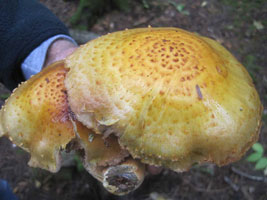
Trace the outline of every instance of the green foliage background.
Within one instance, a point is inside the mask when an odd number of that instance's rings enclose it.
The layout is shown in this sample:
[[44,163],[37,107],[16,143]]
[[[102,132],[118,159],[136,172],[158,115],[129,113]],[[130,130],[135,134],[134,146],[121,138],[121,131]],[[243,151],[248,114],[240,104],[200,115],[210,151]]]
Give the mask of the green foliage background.
[[[74,14],[70,20],[71,24],[78,26],[75,28],[84,29],[85,29],[91,26],[97,20],[98,16],[105,12],[106,11],[112,9],[118,9],[125,12],[129,11],[129,4],[130,0],[80,0],[79,3],[76,13]],[[86,21],[88,26],[84,27],[80,25],[81,20],[82,21]]]

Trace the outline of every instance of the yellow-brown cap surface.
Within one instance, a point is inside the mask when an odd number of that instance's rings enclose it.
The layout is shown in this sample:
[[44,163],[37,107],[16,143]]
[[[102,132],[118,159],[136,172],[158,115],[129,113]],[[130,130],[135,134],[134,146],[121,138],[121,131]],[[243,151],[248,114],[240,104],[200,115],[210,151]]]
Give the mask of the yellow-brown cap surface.
[[0,137],[4,135],[4,131],[3,124],[1,122],[3,121],[2,118],[2,114],[3,112],[1,108],[0,112]]
[[34,76],[26,82],[22,83],[12,94],[8,99],[1,111],[1,119],[0,123],[2,127],[4,135],[8,136],[11,141],[31,153],[31,158],[28,164],[34,167],[39,167],[54,172],[58,171],[61,165],[59,152],[75,137],[72,124],[70,120],[66,91],[64,84],[64,79],[67,71],[64,67],[63,61],[46,68],[40,73]]
[[80,121],[88,127],[98,131],[98,126],[106,126],[116,131],[121,145],[128,149],[131,154],[146,163],[165,166],[177,171],[187,170],[193,163],[210,162],[222,165],[239,159],[258,137],[262,107],[258,95],[246,70],[228,51],[215,41],[175,28],[146,28],[121,31],[104,36],[82,46],[73,54],[67,58],[66,65],[70,70],[66,76],[65,85],[67,89],[70,107]]

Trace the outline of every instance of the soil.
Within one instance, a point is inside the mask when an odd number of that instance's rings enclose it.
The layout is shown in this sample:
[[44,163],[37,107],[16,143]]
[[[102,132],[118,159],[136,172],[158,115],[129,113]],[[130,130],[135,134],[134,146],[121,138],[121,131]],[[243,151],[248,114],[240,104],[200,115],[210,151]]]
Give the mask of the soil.
[[[65,200],[75,199],[80,200],[86,199],[99,200],[116,200],[172,200],[177,199],[204,200],[229,200],[227,199],[267,200],[267,177],[262,170],[254,170],[255,164],[245,160],[246,156],[240,161],[224,167],[219,167],[209,164],[193,167],[190,171],[183,173],[176,173],[166,169],[158,175],[147,175],[141,187],[127,196],[118,197],[107,193],[96,180],[83,170],[76,166],[62,168],[57,174],[52,174],[44,170],[32,168],[27,165],[30,155],[14,145],[6,138],[0,138],[0,178],[8,181],[14,192],[21,200],[31,200],[35,199],[44,200],[60,199]],[[85,19],[79,24],[74,25],[70,23],[70,19],[78,7],[78,1],[66,1],[40,0],[50,9],[65,23],[71,28],[84,27],[88,30],[100,35],[128,28],[146,27],[150,25],[154,27],[179,27],[217,40],[236,56],[239,61],[244,64],[251,75],[261,98],[264,107],[263,122],[259,141],[267,150],[267,62],[266,58],[267,52],[267,2],[263,0],[252,1],[244,0],[205,0],[179,0],[165,1],[161,0],[130,1],[130,11],[120,11],[109,7],[103,10],[95,21],[88,23]],[[0,91],[0,105],[3,101],[10,93],[2,85]],[[259,176],[261,181],[255,180]],[[238,173],[236,169],[244,173]],[[252,153],[251,149],[248,154]]]

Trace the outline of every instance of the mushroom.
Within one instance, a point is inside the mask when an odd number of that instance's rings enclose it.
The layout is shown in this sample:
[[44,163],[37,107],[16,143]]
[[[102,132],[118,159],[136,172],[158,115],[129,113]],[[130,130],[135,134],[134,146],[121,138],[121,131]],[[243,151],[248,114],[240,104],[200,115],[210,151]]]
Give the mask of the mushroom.
[[47,169],[53,172],[59,171],[60,165],[60,151],[66,148],[67,144],[75,143],[71,149],[82,151],[85,168],[96,178],[101,181],[108,191],[116,194],[123,195],[137,188],[143,180],[144,168],[143,163],[168,168],[178,172],[187,171],[194,163],[214,163],[220,166],[239,160],[258,138],[260,128],[262,107],[258,94],[246,69],[223,47],[215,41],[177,28],[153,28],[149,27],[116,32],[91,41],[79,48],[63,61],[54,64],[18,87],[7,101],[0,112],[0,134],[8,136],[15,143],[31,153],[30,165]]
[[0,130],[1,136],[6,135],[14,143],[31,154],[29,165],[33,167],[38,167],[56,173],[61,167],[62,162],[61,151],[73,151],[82,152],[81,156],[86,170],[99,180],[107,190],[117,195],[121,195],[126,194],[137,188],[143,181],[144,177],[144,165],[137,160],[132,159],[127,151],[120,148],[116,137],[112,136],[102,139],[103,135],[96,135],[93,131],[88,129],[75,119],[75,115],[69,109],[64,81],[67,70],[64,66],[64,62],[58,62],[46,68],[40,73],[34,76],[26,82],[21,84],[12,94],[5,103],[4,107],[1,110],[0,117]]
[[246,69],[223,47],[215,41],[177,28],[141,28],[130,30],[121,31],[104,36],[82,46],[74,53],[67,58],[65,62],[69,71],[66,76],[65,83],[68,94],[69,106],[80,122],[97,132],[101,132],[100,127],[105,126],[107,130],[113,131],[118,138],[121,146],[129,151],[134,158],[139,158],[144,163],[166,167],[176,171],[186,171],[195,163],[211,162],[221,166],[237,160],[245,153],[258,138],[261,119],[262,106],[258,94]]

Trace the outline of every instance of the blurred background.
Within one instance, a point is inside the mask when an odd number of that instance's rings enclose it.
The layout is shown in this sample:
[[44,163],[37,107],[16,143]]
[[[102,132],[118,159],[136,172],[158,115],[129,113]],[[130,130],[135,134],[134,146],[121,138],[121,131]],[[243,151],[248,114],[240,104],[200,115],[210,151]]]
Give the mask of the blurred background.
[[[8,181],[16,195],[22,200],[27,199],[50,200],[54,199],[69,200],[101,199],[138,200],[216,200],[240,199],[251,200],[267,200],[267,0],[261,0],[64,0],[41,0],[41,2],[60,18],[70,29],[71,35],[81,44],[93,38],[111,32],[132,28],[152,26],[153,27],[179,27],[214,39],[227,48],[248,70],[260,95],[264,108],[261,133],[258,143],[238,162],[220,168],[210,164],[194,167],[188,172],[178,174],[165,169],[161,174],[154,176],[148,175],[140,188],[127,196],[121,197],[114,196],[105,192],[97,181],[84,170],[78,158],[74,167],[62,168],[58,174],[52,174],[40,169],[31,168],[26,165],[29,155],[19,148],[14,146],[5,138],[0,138],[0,177]],[[8,96],[10,92],[0,85],[0,106]]]

